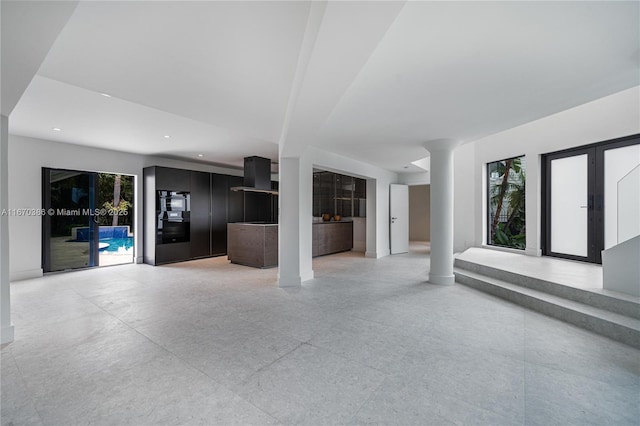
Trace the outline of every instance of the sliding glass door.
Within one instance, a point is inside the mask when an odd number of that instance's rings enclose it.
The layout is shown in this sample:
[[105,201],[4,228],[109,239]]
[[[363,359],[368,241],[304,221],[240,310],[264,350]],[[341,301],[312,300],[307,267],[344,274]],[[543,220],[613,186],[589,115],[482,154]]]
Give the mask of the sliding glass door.
[[43,206],[45,213],[43,217],[43,243],[42,256],[43,272],[49,272],[130,263],[134,260],[133,212],[134,177],[129,175],[43,168]]
[[43,272],[49,272],[91,267],[99,265],[98,225],[92,213],[96,211],[97,173],[44,168],[43,173],[43,206],[46,212],[43,218]]
[[[631,214],[626,207],[630,198],[629,194],[622,194],[620,188],[624,189],[626,183],[640,165],[640,136],[635,136],[551,154],[543,155],[543,253],[546,255],[601,264],[601,251],[622,242],[620,236],[624,239],[638,235],[638,230],[631,229],[624,219]],[[628,222],[638,223],[637,218]]]

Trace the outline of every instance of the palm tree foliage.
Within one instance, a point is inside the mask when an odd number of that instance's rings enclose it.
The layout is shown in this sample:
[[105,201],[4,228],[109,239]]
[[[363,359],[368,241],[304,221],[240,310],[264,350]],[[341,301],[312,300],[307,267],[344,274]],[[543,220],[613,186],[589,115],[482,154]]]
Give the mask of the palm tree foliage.
[[100,173],[98,176],[98,207],[103,208],[110,212],[117,212],[120,214],[109,216],[99,216],[99,224],[102,226],[109,226],[126,225],[133,226],[133,207],[134,185],[132,176],[122,175],[107,173]]
[[489,244],[520,249],[524,249],[526,245],[525,204],[525,188],[526,176],[524,166],[524,157],[518,157],[488,164],[489,172],[489,200],[490,204],[489,225]]

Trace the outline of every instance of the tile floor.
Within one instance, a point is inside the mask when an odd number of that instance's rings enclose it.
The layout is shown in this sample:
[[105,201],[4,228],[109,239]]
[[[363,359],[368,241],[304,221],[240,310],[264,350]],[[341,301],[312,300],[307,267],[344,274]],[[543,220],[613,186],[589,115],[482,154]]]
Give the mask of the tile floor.
[[129,265],[53,275],[12,284],[12,307],[17,340],[1,349],[1,416],[3,425],[41,424],[54,425],[88,424],[139,425],[174,424],[393,424],[408,425],[485,424],[497,425],[638,424],[640,417],[640,351],[460,285],[438,286],[425,283],[429,262],[424,249],[376,260],[349,253],[315,259],[316,279],[295,290],[275,287],[277,269],[260,270],[227,263],[224,257],[165,266]]

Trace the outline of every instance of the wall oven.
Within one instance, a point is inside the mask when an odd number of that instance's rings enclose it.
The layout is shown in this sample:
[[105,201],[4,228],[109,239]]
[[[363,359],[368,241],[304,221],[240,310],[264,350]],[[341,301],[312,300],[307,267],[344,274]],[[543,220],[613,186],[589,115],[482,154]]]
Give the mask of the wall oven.
[[166,244],[190,241],[190,192],[178,191],[158,190],[156,199],[157,227],[157,244]]

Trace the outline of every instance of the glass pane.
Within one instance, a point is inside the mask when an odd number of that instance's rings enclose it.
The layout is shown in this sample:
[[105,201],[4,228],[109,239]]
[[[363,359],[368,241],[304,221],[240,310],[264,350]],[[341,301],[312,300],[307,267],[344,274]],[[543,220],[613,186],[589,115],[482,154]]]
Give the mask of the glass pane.
[[87,173],[63,170],[46,170],[49,175],[51,201],[49,206],[44,207],[50,211],[50,233],[45,240],[49,244],[50,262],[48,271],[58,271],[93,266],[93,252],[91,244],[96,225],[92,226],[90,213],[94,203],[92,175]]
[[587,257],[588,253],[588,158],[587,154],[551,160],[551,252]]
[[127,263],[133,263],[134,259],[133,210],[134,180],[133,176],[104,173],[99,173],[98,178],[98,187],[97,208],[102,209],[98,217],[99,223],[99,265],[103,266]]
[[[638,173],[634,175],[632,171],[640,165],[640,145],[633,145],[604,151],[604,196],[605,250],[638,234],[640,226],[640,213],[638,209]],[[618,190],[626,191],[623,196]],[[619,220],[627,221],[619,224]],[[624,176],[629,176],[623,181]]]
[[488,178],[489,211],[488,220],[488,244],[519,249],[524,249],[526,245],[526,232],[525,187],[526,182],[525,165],[525,157],[517,157],[487,164]]
[[618,183],[618,224],[618,244],[640,235],[640,165],[638,165],[622,179]]

